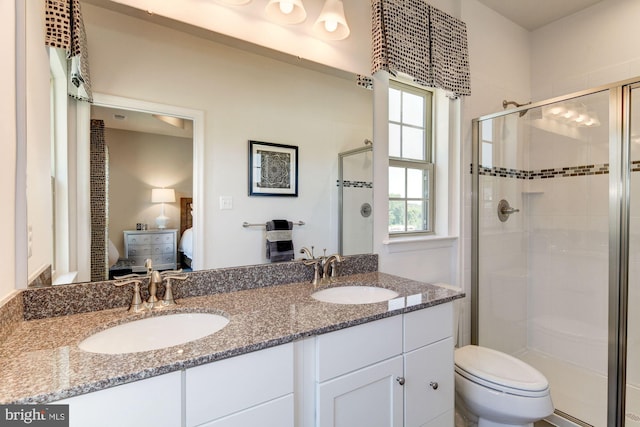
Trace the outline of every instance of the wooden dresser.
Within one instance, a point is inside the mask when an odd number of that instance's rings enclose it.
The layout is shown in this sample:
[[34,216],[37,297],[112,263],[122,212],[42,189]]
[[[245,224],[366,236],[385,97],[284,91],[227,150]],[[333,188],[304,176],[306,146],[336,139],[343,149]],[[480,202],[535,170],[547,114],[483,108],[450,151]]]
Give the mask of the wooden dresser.
[[145,272],[145,260],[149,258],[153,260],[153,268],[157,270],[172,270],[177,268],[177,229],[155,229],[151,230],[124,230],[125,255],[126,258],[133,261],[132,272]]

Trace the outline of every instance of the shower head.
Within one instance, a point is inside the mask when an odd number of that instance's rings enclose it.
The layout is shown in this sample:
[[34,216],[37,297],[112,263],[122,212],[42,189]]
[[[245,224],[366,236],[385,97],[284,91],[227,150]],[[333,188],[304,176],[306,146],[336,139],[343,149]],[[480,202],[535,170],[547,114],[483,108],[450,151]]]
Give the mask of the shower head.
[[[513,105],[517,108],[522,107],[522,106],[531,104],[531,101],[527,103],[520,104],[514,101],[510,101],[505,100],[504,99],[502,104],[504,109],[506,109],[509,105]],[[522,117],[528,112],[528,108],[519,112],[519,116]]]
[[364,145],[368,146],[372,146],[373,144],[373,142],[369,139],[365,139],[364,141]]

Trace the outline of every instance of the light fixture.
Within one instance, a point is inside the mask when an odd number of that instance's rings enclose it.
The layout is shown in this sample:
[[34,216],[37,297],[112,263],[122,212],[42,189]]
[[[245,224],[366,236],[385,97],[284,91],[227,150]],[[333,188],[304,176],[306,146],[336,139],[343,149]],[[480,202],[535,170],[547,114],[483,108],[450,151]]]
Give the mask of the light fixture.
[[164,208],[164,203],[175,203],[175,193],[174,189],[160,188],[153,188],[151,195],[151,203],[161,203],[161,215],[156,218],[156,223],[159,229],[165,229],[169,218],[165,215]]
[[314,25],[313,30],[321,37],[330,40],[341,40],[346,38],[350,35],[350,30],[345,18],[343,1],[339,0],[325,0],[325,3],[319,16]]
[[269,1],[265,9],[265,13],[268,18],[273,21],[280,24],[297,24],[303,22],[306,18],[307,15],[301,0],[269,0]]

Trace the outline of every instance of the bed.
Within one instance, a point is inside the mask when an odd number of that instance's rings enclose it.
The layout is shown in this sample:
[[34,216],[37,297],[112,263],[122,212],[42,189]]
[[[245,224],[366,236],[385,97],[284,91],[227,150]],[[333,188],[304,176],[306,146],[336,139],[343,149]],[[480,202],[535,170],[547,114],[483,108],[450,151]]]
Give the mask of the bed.
[[180,237],[178,251],[180,267],[184,270],[188,270],[192,269],[193,255],[193,234],[192,223],[193,219],[192,215],[193,203],[192,198],[180,198]]

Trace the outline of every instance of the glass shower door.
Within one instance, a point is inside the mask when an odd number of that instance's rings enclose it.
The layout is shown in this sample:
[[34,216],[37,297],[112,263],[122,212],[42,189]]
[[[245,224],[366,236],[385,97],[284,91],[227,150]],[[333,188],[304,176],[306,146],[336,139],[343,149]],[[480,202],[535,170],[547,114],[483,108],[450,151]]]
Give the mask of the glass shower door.
[[607,357],[609,257],[608,243],[609,227],[609,91],[602,91],[504,115],[499,115],[480,121],[478,129],[477,254],[477,343],[518,357],[542,372],[548,378],[555,409],[571,418],[596,426],[607,426]]
[[339,154],[339,230],[339,252],[343,255],[367,254],[373,252],[373,170],[372,159],[373,153],[371,145],[363,148],[349,151]]
[[636,86],[631,90],[629,135],[630,151],[630,184],[629,248],[628,302],[627,330],[627,367],[626,390],[625,427],[640,427],[640,87]]

